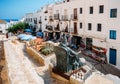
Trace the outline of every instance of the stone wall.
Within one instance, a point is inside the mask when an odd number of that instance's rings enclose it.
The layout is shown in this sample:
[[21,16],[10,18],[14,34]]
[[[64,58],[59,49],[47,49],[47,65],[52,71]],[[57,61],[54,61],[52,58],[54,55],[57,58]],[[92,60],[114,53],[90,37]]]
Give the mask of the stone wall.
[[28,46],[26,46],[26,50],[30,57],[31,55],[32,59],[33,59],[38,63],[43,66],[45,65],[45,61],[43,57],[36,51],[32,48]]
[[70,84],[69,80],[66,79],[52,72],[51,74],[53,78],[55,78],[57,82],[57,84]]
[[0,42],[0,84],[9,84],[8,71],[8,69],[5,55],[3,42],[1,40]]

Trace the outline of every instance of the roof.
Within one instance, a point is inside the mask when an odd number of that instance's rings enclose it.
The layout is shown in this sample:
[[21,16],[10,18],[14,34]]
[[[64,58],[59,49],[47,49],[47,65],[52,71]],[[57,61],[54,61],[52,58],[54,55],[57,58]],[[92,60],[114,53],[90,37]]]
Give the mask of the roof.
[[6,24],[6,21],[4,20],[0,20],[0,24]]

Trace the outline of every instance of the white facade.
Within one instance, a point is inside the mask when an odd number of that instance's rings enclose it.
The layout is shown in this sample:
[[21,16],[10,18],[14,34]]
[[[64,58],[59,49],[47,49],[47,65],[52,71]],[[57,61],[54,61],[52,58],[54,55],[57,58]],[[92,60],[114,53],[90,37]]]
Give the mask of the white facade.
[[34,26],[33,15],[33,13],[27,13],[25,16],[25,21],[29,24],[31,28]]
[[51,4],[49,5],[47,5],[42,8],[41,11],[38,12],[38,16],[39,24],[39,28],[42,28],[42,31],[47,31],[46,28],[47,25],[55,26],[54,25],[52,21],[50,21],[50,18],[53,18],[53,5]]
[[[107,31],[107,42],[106,42],[108,50],[108,59],[110,59],[109,54],[110,54],[109,49],[111,48],[112,49],[116,49],[116,64],[119,69],[120,69],[120,46],[119,48],[120,42],[120,27],[119,29],[120,25],[119,23],[120,21],[120,10],[119,12],[120,8],[120,4],[119,6],[120,1],[118,0],[116,0],[112,1],[114,0],[109,0],[109,6],[108,4],[109,9],[109,13],[108,11],[109,16],[107,17],[109,17],[107,23],[108,23],[107,28],[108,26]],[[117,9],[117,17],[115,18],[110,18],[110,9]],[[115,30],[116,32],[116,39],[109,39],[110,30]]]
[[8,25],[6,21],[2,20],[0,20],[0,32],[5,34],[7,31],[6,30],[8,27]]
[[[59,4],[54,6],[54,12],[59,11],[60,15],[60,16],[64,14],[65,13],[64,10],[67,10],[67,13],[69,21],[64,21],[64,23],[67,23],[71,29],[69,29],[73,31],[70,32],[74,31],[72,29],[74,26],[73,27],[73,22],[77,22],[77,25],[78,35],[84,38],[92,38],[92,45],[99,46],[97,47],[102,47],[107,49],[107,57],[109,62],[110,60],[110,48],[112,49],[116,49],[116,65],[119,69],[120,67],[120,51],[119,53],[120,49],[119,46],[120,42],[119,35],[120,37],[119,29],[120,23],[119,25],[120,19],[120,12],[119,14],[120,7],[118,3],[120,3],[120,1],[118,0],[106,0],[102,1],[86,0],[88,1],[82,0],[71,0],[71,1]],[[78,8],[77,9],[78,20],[74,21],[73,21],[69,18],[72,13],[73,15],[73,10],[74,8]],[[117,9],[117,17],[115,18],[111,18],[110,15],[110,10],[113,9]],[[110,30],[115,30],[117,35],[116,39],[110,39]],[[104,6],[104,8],[103,13],[99,13],[100,10],[99,9],[100,6]],[[101,24],[101,31],[97,31],[97,25],[100,24]],[[91,26],[91,30],[88,30],[88,23],[91,23],[92,27]],[[90,7],[93,7],[93,14],[90,14]],[[82,12],[80,15],[80,8],[82,8]],[[82,28],[80,28],[80,23],[82,23]],[[62,26],[60,27],[62,28],[66,27],[64,26],[66,25]],[[113,60],[115,61],[114,58]]]
[[2,33],[6,33],[6,29],[8,28],[7,24],[0,24],[0,30]]
[[[42,28],[43,29],[41,30],[46,31],[45,27],[49,24],[53,26],[55,28],[59,23],[60,27],[61,32],[62,31],[66,30],[65,29],[67,25],[69,29],[68,30],[70,33],[71,34],[75,31],[74,27],[75,23],[77,25],[76,30],[77,36],[83,37],[82,38],[86,45],[86,38],[91,38],[92,40],[92,45],[105,48],[106,50],[107,48],[107,56],[108,62],[109,62],[115,65],[120,69],[120,46],[119,48],[120,42],[120,28],[119,30],[120,24],[120,4],[119,6],[120,0],[86,0],[64,0],[64,2],[56,3],[53,5],[48,5],[44,7],[43,8],[40,12],[38,12],[37,18],[39,18],[39,20],[41,16]],[[48,16],[54,16],[54,20],[53,22],[49,22],[48,18],[50,17]],[[112,14],[114,15],[118,15],[115,17],[111,17],[111,10],[112,8],[114,13],[117,10],[116,14]],[[110,37],[110,30],[115,31],[111,36],[113,35],[113,37]],[[59,18],[57,19],[55,19],[55,14],[59,14]],[[77,16],[75,17],[77,18],[73,18],[73,15]],[[45,13],[46,10],[49,13]],[[43,20],[46,18],[47,18],[47,20]],[[81,23],[82,25],[80,29],[80,27]],[[38,27],[41,25],[39,24],[37,25],[39,25]],[[76,13],[74,12],[75,10],[76,12]],[[114,37],[115,34],[115,39]],[[90,26],[91,24],[91,28]]]

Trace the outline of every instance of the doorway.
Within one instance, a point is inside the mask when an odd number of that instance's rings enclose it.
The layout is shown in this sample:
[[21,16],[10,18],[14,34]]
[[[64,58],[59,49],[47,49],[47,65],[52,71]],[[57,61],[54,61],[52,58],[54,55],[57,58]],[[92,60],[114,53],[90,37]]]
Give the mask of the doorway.
[[110,63],[114,65],[116,65],[116,56],[117,50],[115,49],[110,48],[109,53],[109,63]]
[[73,12],[75,13],[73,15],[74,19],[77,19],[77,8],[74,8]]
[[49,39],[47,40],[50,40],[54,39],[52,31],[51,33],[50,31],[48,35]]
[[92,38],[86,38],[86,49],[91,50],[92,50]]
[[77,34],[77,22],[74,22],[74,33]]

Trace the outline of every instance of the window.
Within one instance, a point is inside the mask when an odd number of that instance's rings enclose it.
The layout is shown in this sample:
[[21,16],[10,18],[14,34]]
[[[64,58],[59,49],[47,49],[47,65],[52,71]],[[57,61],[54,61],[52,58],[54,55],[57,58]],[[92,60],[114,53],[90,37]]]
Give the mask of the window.
[[116,39],[116,30],[110,30],[110,39]]
[[45,16],[45,20],[47,20],[47,16]]
[[101,31],[102,30],[101,27],[103,25],[99,24],[97,26],[97,31]]
[[93,14],[93,7],[90,7],[90,14]]
[[110,17],[112,18],[116,18],[117,16],[117,9],[111,9],[110,12]]
[[27,17],[26,20],[27,21],[28,21]]
[[80,14],[82,14],[82,8],[80,8]]
[[104,13],[104,5],[100,5],[99,8],[99,13]]
[[69,0],[66,1],[69,2]]
[[82,23],[80,23],[80,28],[82,28]]
[[88,30],[92,30],[92,24],[90,23],[88,23]]

